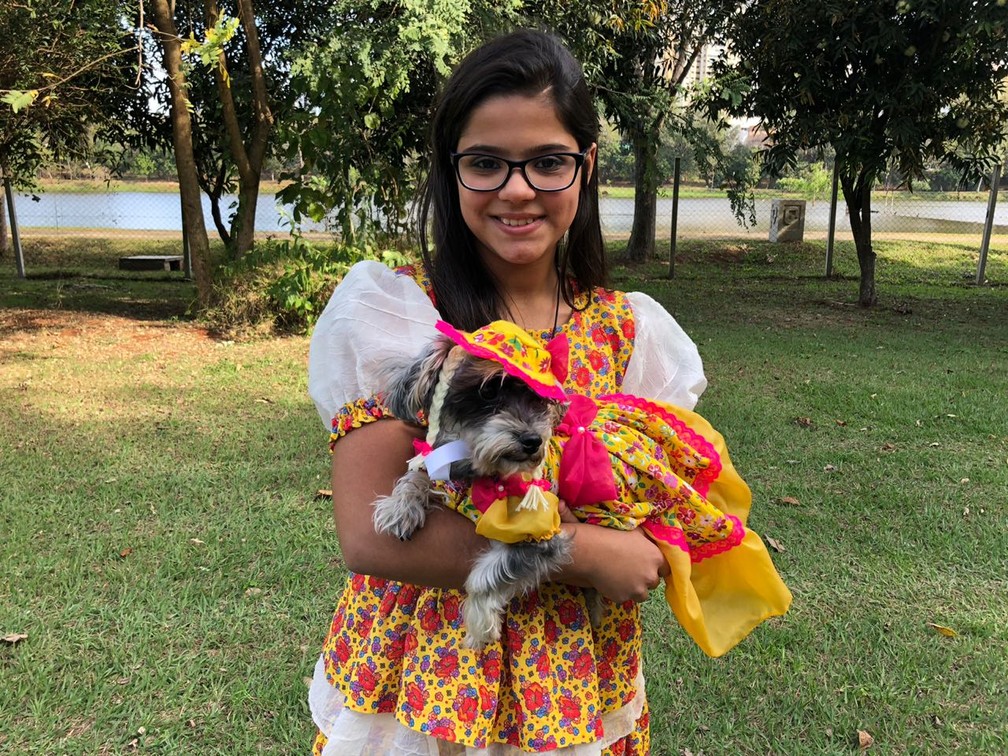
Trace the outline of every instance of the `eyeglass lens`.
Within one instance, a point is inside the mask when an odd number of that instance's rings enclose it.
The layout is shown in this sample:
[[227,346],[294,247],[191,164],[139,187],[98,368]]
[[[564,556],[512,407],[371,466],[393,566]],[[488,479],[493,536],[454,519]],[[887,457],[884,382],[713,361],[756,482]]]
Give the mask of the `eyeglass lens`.
[[520,168],[527,182],[535,189],[546,191],[559,191],[572,185],[580,162],[574,154],[557,154],[543,155],[524,161],[509,161],[495,156],[479,154],[463,154],[458,156],[457,167],[460,180],[465,187],[478,191],[491,191],[501,188],[508,180],[513,168]]

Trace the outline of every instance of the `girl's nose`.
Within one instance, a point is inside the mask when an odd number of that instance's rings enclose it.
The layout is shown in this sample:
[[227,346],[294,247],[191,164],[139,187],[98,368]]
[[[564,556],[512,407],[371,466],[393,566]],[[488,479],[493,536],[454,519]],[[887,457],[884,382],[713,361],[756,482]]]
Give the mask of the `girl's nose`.
[[526,179],[521,169],[516,167],[511,169],[510,173],[506,182],[498,191],[500,198],[507,200],[527,199],[534,198],[536,194],[535,190]]

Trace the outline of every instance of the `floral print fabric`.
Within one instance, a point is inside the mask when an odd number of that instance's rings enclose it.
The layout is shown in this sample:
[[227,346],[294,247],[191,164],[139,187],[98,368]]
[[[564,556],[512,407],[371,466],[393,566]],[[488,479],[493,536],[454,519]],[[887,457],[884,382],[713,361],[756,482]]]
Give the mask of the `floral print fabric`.
[[[504,619],[501,641],[476,651],[462,648],[461,592],[410,585],[352,574],[339,602],[322,652],[328,681],[346,696],[348,708],[365,713],[393,713],[401,724],[448,741],[481,748],[493,743],[505,743],[535,753],[598,740],[603,734],[602,715],[622,708],[634,698],[640,662],[641,623],[637,604],[609,605],[603,627],[593,631],[581,589],[552,582],[512,602]],[[595,396],[618,392],[633,346],[634,327],[632,311],[624,294],[600,290],[580,294],[573,317],[562,327],[570,346],[568,389]],[[333,442],[355,427],[388,414],[377,398],[365,397],[340,409],[333,420]],[[646,709],[635,733],[611,746],[610,753],[643,754],[647,751]],[[543,345],[552,334],[547,332],[533,334]]]

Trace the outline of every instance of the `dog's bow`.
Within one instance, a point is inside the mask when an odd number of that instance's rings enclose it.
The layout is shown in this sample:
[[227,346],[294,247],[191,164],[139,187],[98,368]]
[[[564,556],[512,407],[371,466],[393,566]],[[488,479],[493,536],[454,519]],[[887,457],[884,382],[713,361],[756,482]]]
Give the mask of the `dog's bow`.
[[571,508],[614,500],[617,496],[615,480],[608,452],[604,444],[591,432],[589,427],[599,411],[592,398],[582,395],[575,395],[570,398],[570,406],[563,420],[556,428],[557,434],[569,436],[561,454],[558,477],[558,490],[560,498]]

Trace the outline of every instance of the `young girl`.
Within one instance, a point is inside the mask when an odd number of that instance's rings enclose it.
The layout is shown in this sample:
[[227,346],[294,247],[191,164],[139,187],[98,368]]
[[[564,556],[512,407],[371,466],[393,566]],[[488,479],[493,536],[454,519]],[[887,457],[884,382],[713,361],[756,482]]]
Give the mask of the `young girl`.
[[[377,263],[358,263],[336,289],[312,336],[308,388],[327,427],[331,422],[333,507],[343,557],[351,573],[335,613],[311,686],[310,705],[318,731],[313,753],[329,755],[558,753],[566,756],[605,755],[642,756],[649,751],[648,711],[642,670],[640,605],[669,569],[660,549],[639,530],[623,531],[569,521],[562,526],[572,538],[573,562],[549,584],[512,602],[502,624],[502,640],[475,651],[462,647],[461,588],[475,558],[486,545],[466,517],[436,507],[420,530],[407,542],[374,532],[371,504],[403,474],[420,431],[391,418],[378,395],[383,362],[390,356],[416,356],[434,335],[439,318],[468,332],[502,318],[518,324],[543,343],[562,331],[570,344],[567,388],[594,397],[623,391],[692,409],[706,384],[696,346],[662,307],[644,294],[607,291],[596,174],[598,118],[579,65],[556,39],[538,32],[522,31],[493,40],[467,56],[446,84],[432,123],[431,161],[419,218],[423,264],[396,273]],[[605,619],[597,630],[589,623],[583,589],[591,586],[607,600]]]

